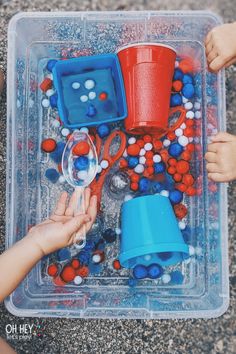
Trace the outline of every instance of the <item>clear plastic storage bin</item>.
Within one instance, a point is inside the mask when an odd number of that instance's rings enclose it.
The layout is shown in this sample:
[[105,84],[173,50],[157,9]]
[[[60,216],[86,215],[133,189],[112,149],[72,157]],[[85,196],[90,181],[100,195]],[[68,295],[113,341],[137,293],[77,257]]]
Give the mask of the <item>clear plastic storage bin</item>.
[[[198,196],[184,200],[189,210],[187,221],[191,231],[189,243],[194,246],[195,255],[188,260],[174,267],[182,272],[184,281],[180,284],[164,284],[158,280],[145,279],[132,288],[126,283],[129,276],[128,270],[114,271],[111,264],[119,249],[118,242],[106,249],[106,261],[101,272],[89,276],[81,286],[70,284],[63,287],[55,286],[45,272],[49,260],[45,257],[30,273],[6,301],[6,306],[11,313],[18,316],[56,317],[149,319],[154,318],[207,318],[220,316],[227,310],[229,299],[227,240],[227,198],[225,185],[216,185],[208,181],[203,157],[206,150],[208,136],[220,129],[225,129],[225,88],[223,71],[215,75],[208,72],[204,48],[204,38],[210,29],[222,22],[213,13],[173,11],[175,12],[90,12],[20,13],[13,17],[9,25],[8,38],[8,118],[7,141],[7,195],[6,242],[8,247],[25,235],[30,226],[41,221],[49,215],[60,192],[67,185],[49,184],[44,175],[45,171],[52,163],[40,149],[41,141],[47,136],[56,136],[50,125],[50,112],[46,114],[41,105],[42,93],[38,87],[42,80],[44,67],[50,58],[60,58],[63,50],[69,53],[76,51],[86,54],[114,53],[121,46],[137,42],[159,42],[174,46],[178,54],[186,54],[199,60],[199,74],[197,86],[202,107],[201,135],[198,139],[199,148],[193,159],[193,171],[202,187],[202,191]],[[118,227],[121,200],[111,193],[107,192],[105,187],[103,195],[103,203],[109,205],[102,221],[111,227]]]

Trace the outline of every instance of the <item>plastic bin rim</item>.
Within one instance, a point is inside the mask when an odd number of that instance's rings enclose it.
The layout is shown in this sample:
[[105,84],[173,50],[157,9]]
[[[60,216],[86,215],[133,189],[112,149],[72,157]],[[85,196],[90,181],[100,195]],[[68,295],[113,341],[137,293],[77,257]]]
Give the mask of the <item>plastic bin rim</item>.
[[172,46],[163,44],[162,43],[152,42],[138,42],[136,43],[128,44],[128,45],[118,48],[116,52],[117,54],[123,50],[133,47],[138,46],[153,46],[164,47],[169,49],[175,52],[175,55],[177,52]]

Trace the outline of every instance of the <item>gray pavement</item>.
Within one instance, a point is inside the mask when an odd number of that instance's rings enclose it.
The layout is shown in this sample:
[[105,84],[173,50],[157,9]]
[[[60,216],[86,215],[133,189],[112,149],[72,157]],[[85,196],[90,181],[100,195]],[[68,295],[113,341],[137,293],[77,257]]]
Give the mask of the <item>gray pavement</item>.
[[[47,354],[64,353],[168,353],[184,354],[207,353],[209,354],[218,353],[232,354],[236,352],[236,240],[236,183],[232,183],[229,188],[229,232],[230,288],[231,303],[227,313],[218,319],[208,320],[165,320],[159,321],[121,320],[39,319],[29,319],[17,318],[8,313],[4,306],[0,304],[0,336],[5,337],[5,324],[40,324],[44,330],[42,338],[34,338],[29,341],[12,341],[11,345],[20,353],[43,353]],[[14,1],[0,1],[0,66],[6,67],[7,43],[6,39],[8,22],[13,15],[19,11],[88,10],[166,10],[184,9],[197,10],[209,9],[221,15],[225,22],[236,20],[236,0],[200,0],[196,1],[182,0],[151,1],[143,0],[130,1],[126,0],[80,0],[76,1],[62,0],[16,0]],[[0,106],[0,171],[1,175],[0,182],[0,252],[4,249],[5,228],[4,224],[5,212],[5,174],[6,152],[6,96],[4,92]],[[227,108],[228,130],[236,134],[236,68],[231,67],[227,72]]]

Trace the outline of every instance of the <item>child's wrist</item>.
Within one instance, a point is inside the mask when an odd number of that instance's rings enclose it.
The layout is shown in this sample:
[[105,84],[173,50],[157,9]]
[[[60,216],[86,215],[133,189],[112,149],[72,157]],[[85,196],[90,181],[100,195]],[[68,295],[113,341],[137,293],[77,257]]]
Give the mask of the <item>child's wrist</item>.
[[24,247],[26,247],[31,251],[29,252],[34,252],[36,257],[39,259],[40,259],[44,256],[45,256],[44,250],[42,248],[40,244],[37,240],[37,236],[36,238],[33,232],[32,233],[28,233],[20,242],[22,242],[23,245],[24,243]]

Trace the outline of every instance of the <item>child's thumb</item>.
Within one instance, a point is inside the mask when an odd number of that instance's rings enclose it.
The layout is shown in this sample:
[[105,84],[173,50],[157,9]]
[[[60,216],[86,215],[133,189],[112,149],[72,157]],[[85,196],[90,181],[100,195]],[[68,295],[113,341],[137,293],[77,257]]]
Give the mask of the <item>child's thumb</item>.
[[69,236],[76,232],[80,229],[82,225],[90,221],[90,217],[88,215],[82,214],[74,217],[63,225],[63,226],[65,229],[66,234]]

